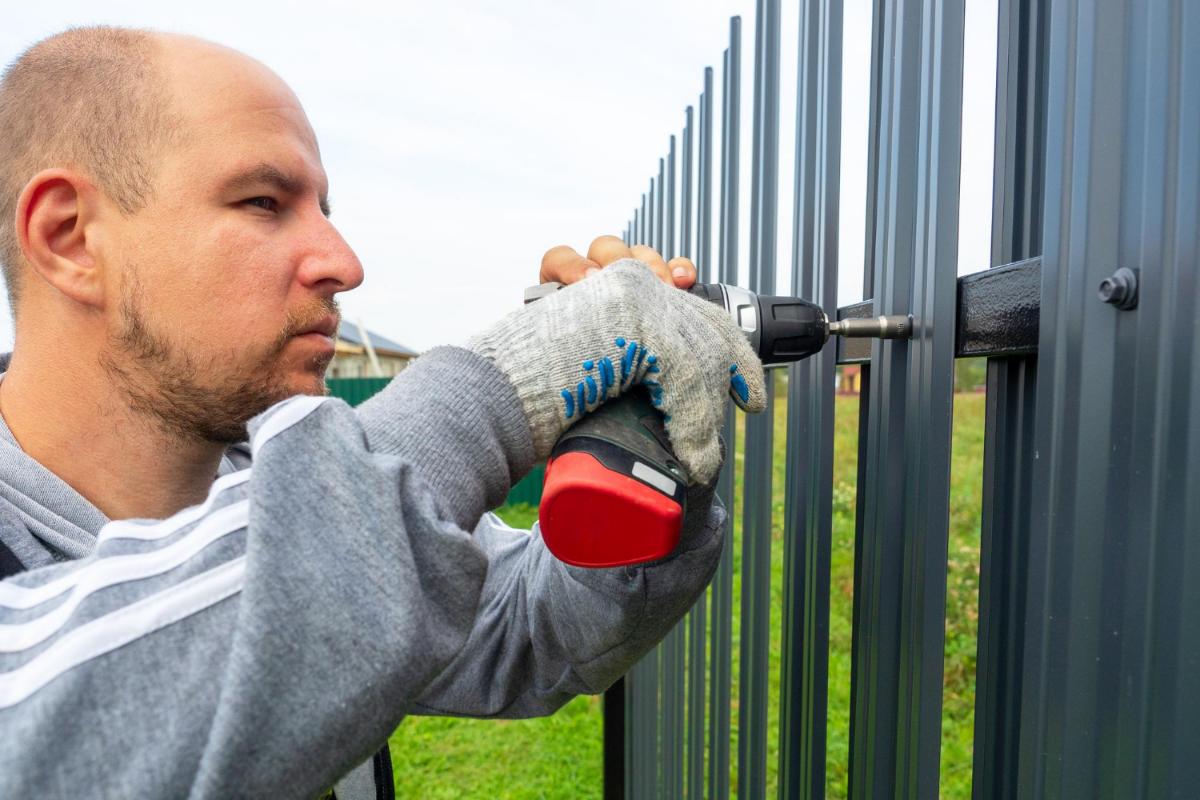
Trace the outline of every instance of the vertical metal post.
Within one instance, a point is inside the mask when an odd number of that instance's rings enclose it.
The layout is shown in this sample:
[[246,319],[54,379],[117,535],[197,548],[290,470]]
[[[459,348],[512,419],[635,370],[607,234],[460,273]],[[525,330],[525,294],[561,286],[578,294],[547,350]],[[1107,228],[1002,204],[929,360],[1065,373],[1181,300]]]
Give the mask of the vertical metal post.
[[694,160],[693,143],[693,122],[694,110],[692,105],[685,107],[685,121],[681,143],[680,164],[679,172],[680,178],[680,227],[678,255],[693,258],[692,238],[693,234],[693,225],[692,212],[694,191],[693,186],[694,175],[693,164]]
[[665,216],[665,182],[666,178],[664,158],[659,158],[659,164],[657,182],[658,191],[655,206],[655,232],[653,247],[661,253],[664,249],[666,237]]
[[673,258],[676,252],[676,137],[672,134],[669,138],[669,144],[667,162],[665,202],[665,230],[661,253],[666,260]]
[[[974,798],[1016,798],[1020,708],[1022,696],[1026,598],[1030,541],[1030,496],[1034,457],[1034,400],[1036,393],[1037,355],[988,359],[982,499],[979,608],[972,788]],[[1041,255],[1045,151],[1046,73],[1049,4],[1043,0],[1000,0],[996,98],[992,265],[999,265]]]
[[[626,696],[626,714],[628,722],[626,733],[626,758],[629,766],[626,777],[627,796],[634,799],[658,797],[661,789],[659,782],[661,762],[658,751],[660,743],[659,684],[659,666],[661,649],[656,647],[639,661],[629,672]],[[644,237],[642,241],[653,247],[658,238],[662,180],[651,177],[649,190],[643,197]]]
[[[682,765],[681,796],[703,796],[702,780],[704,749],[704,651],[706,604],[706,594],[702,593],[686,616],[680,633],[686,635],[686,728],[684,732],[685,753]],[[680,236],[679,255],[694,259],[693,239],[696,220],[692,216],[695,177],[694,126],[694,108],[690,105],[685,108],[685,122],[681,147],[680,189],[681,193]],[[705,112],[701,96],[701,116]]]
[[[1114,3],[1066,0],[1050,4],[1041,311],[1031,502],[1032,510],[1017,788],[1020,797],[1154,798],[1193,795],[1200,784],[1200,683],[1194,678],[1200,655],[1200,385],[1200,59],[1200,7],[1188,2]],[[1122,310],[1097,298],[1097,286],[1119,268],[1139,269],[1136,308]]]
[[[743,534],[738,775],[738,798],[762,798],[766,792],[766,772],[770,629],[770,577],[773,404],[773,375],[767,374],[767,407],[764,414],[746,417],[746,433]],[[774,293],[775,275],[778,143],[779,0],[758,0],[756,20],[755,70],[750,235],[750,289],[765,294]]]
[[641,208],[639,218],[639,229],[636,236],[636,243],[641,243],[647,241],[648,237],[647,231],[648,221],[648,201],[647,194],[643,192],[641,200]]
[[[784,585],[779,770],[780,798],[825,797],[826,730],[828,682],[830,566],[832,514],[835,348],[830,348],[791,367],[789,376]],[[837,318],[837,289],[841,116],[842,9],[837,0],[807,0],[801,5],[798,58],[792,273],[793,292],[821,304],[829,318]]]
[[[724,534],[724,548],[713,583],[712,596],[710,699],[710,722],[709,797],[713,800],[728,800],[730,775],[732,648],[733,547],[732,520],[735,512],[733,483],[736,446],[736,430],[732,409],[728,409],[724,428],[728,455],[718,481],[718,493],[728,512]],[[740,94],[740,59],[741,19],[735,16],[730,20],[730,43],[724,54],[722,94],[722,128],[719,223],[720,248],[719,253],[720,280],[729,283],[737,282]]]
[[[663,701],[662,724],[663,780],[665,797],[681,798],[683,790],[683,761],[685,728],[684,723],[684,654],[684,625],[682,621],[671,629],[659,647],[662,653],[663,672],[660,678]],[[664,233],[660,252],[668,260],[674,256],[676,223],[676,138],[673,134],[670,138],[666,163],[664,201]]]
[[858,488],[862,512],[860,585],[856,585],[856,646],[853,685],[855,698],[851,753],[852,791],[855,797],[934,797],[938,796],[955,314],[964,6],[962,0],[903,0],[878,5],[872,62],[878,93],[872,156],[875,187],[872,193],[874,298],[878,314],[912,313],[915,337],[910,341],[874,343],[864,481]]
[[[689,615],[688,628],[688,739],[686,785],[687,797],[704,798],[705,718],[706,682],[707,596],[706,592],[701,594]],[[712,69],[706,67],[704,75],[704,89],[699,101],[698,152],[696,167],[696,199],[695,250],[691,250],[691,228],[683,238],[689,248],[683,255],[692,256],[696,260],[699,279],[707,282],[712,280],[713,269],[709,259],[711,232],[711,135]],[[692,106],[687,109],[687,134],[685,138],[685,156],[687,184],[691,189],[692,140]],[[691,218],[690,192],[685,195],[685,218]]]
[[622,800],[627,796],[626,791],[627,738],[625,734],[626,714],[625,687],[627,679],[621,678],[604,692],[602,702],[603,726],[603,792],[604,800]]

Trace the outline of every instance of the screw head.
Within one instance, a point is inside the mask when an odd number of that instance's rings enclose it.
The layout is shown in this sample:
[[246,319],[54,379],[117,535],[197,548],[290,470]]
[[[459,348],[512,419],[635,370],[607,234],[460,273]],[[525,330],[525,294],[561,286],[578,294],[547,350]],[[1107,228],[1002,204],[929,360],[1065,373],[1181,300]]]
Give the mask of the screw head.
[[1098,297],[1104,302],[1113,305],[1122,310],[1135,309],[1137,305],[1138,279],[1138,271],[1123,267],[1117,270],[1112,276],[1103,280],[1100,284],[1097,291]]

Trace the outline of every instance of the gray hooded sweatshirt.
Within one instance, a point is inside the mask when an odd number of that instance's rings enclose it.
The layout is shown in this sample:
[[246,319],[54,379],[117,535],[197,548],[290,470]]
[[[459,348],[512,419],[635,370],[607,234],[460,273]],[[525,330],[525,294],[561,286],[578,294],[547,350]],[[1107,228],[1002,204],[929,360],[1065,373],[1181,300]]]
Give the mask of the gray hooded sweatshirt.
[[537,531],[512,530],[487,512],[533,462],[530,432],[513,387],[490,362],[465,349],[439,348],[424,356],[358,410],[330,398],[296,397],[252,420],[248,455],[227,462],[204,503],[160,521],[111,521],[20,450],[11,436],[0,436],[0,547],[27,569],[0,584],[0,797],[302,797],[320,794],[381,746],[407,713],[519,718],[550,713],[576,694],[603,691],[669,630],[703,590],[720,557],[723,512],[708,489],[692,490],[681,545],[671,558],[638,568],[587,570],[563,565],[548,552]]

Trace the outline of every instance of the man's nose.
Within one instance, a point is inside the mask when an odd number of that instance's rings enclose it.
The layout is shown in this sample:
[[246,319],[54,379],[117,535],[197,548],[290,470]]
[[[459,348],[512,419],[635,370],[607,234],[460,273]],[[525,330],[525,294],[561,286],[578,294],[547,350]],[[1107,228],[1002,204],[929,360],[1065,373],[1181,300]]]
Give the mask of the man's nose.
[[362,283],[364,276],[363,267],[356,254],[329,220],[323,217],[313,222],[310,232],[311,244],[301,263],[298,277],[303,285],[319,288],[331,295],[353,289]]

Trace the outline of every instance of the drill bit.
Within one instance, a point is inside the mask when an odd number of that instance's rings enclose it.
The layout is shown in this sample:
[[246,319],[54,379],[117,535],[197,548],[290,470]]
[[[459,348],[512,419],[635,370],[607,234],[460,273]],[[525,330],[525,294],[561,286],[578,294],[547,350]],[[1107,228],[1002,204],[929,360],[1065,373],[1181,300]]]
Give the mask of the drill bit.
[[911,315],[888,315],[871,318],[851,318],[828,322],[828,334],[853,338],[906,339],[911,338],[913,329],[913,319]]

